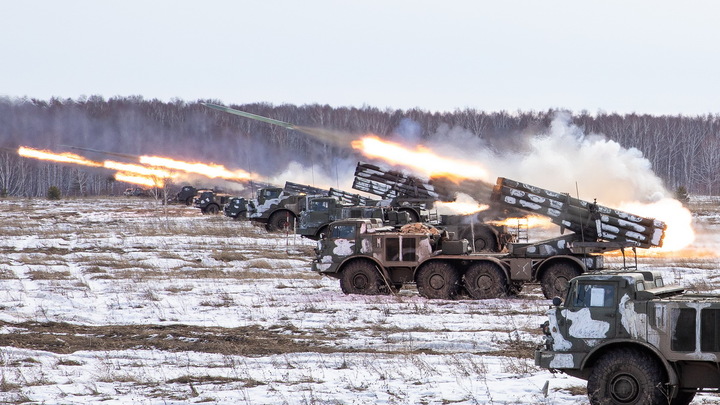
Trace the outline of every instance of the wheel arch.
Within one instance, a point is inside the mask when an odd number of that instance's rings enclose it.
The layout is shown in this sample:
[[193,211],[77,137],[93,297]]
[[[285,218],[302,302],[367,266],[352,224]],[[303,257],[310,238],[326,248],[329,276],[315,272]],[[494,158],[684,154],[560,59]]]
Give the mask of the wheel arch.
[[616,349],[634,349],[648,354],[662,365],[668,378],[669,385],[674,386],[678,386],[679,382],[679,378],[673,367],[655,347],[647,343],[634,340],[622,339],[624,340],[615,340],[602,345],[595,348],[585,357],[580,365],[580,369],[584,372],[589,374],[590,370],[595,364],[597,360],[605,354]]
[[297,220],[297,216],[292,210],[285,208],[279,208],[275,210],[274,210],[268,215],[268,219],[278,214],[283,214],[287,215],[289,213],[291,217],[296,218]]
[[344,260],[338,265],[336,275],[340,276],[346,267],[352,263],[359,262],[368,262],[374,265],[388,281],[390,278],[389,272],[387,270],[379,261],[374,258],[370,256],[350,256]]
[[581,274],[585,273],[587,269],[586,265],[579,259],[573,256],[564,255],[560,255],[551,257],[543,261],[538,265],[535,276],[535,280],[540,280],[547,269],[556,264],[560,263],[564,263],[569,264],[579,269]]

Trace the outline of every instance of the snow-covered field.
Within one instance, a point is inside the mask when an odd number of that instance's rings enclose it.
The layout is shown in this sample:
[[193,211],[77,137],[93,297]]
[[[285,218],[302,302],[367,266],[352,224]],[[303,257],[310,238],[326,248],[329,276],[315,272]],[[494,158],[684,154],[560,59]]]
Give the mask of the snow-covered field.
[[[0,200],[0,403],[161,404],[190,403],[261,404],[587,404],[584,381],[536,368],[531,355],[541,339],[539,328],[549,303],[535,286],[527,286],[518,298],[481,301],[462,300],[448,301],[422,299],[411,286],[392,296],[349,296],[341,293],[337,280],[322,278],[309,270],[314,242],[295,237],[266,233],[263,228],[219,216],[204,216],[196,209],[183,206],[162,206],[151,200],[129,198],[50,200]],[[641,267],[664,269],[668,280],[707,292],[720,288],[715,250],[720,244],[717,201],[697,201],[698,247],[675,257],[640,258]],[[698,395],[694,403],[720,403],[718,395]],[[619,258],[606,259],[617,266]]]

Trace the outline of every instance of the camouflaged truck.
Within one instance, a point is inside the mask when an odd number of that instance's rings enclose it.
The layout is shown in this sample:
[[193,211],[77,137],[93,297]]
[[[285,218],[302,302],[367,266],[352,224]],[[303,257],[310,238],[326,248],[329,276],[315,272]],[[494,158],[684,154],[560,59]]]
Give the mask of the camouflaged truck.
[[248,201],[247,206],[247,218],[253,221],[263,223],[268,231],[277,231],[285,229],[293,229],[295,225],[295,220],[299,212],[303,210],[306,203],[306,196],[292,193],[278,187],[269,187],[259,191],[256,199]]
[[218,214],[228,202],[232,196],[228,194],[220,193],[210,190],[201,190],[198,195],[194,199],[194,206],[200,209],[203,214]]
[[684,293],[681,286],[665,286],[658,271],[620,271],[609,273],[586,274],[573,279],[564,299],[555,298],[548,314],[549,320],[542,326],[546,341],[535,353],[535,365],[587,380],[588,395],[592,404],[661,404],[682,405],[689,404],[699,390],[717,392],[720,388],[720,296],[714,295]]
[[248,199],[241,197],[232,197],[229,201],[223,208],[224,215],[235,220],[247,219],[248,203]]
[[194,197],[201,192],[210,189],[198,189],[193,186],[189,185],[184,185],[181,189],[170,202],[184,204],[188,206],[192,205],[194,201]]
[[564,293],[570,279],[588,270],[603,269],[604,259],[600,253],[629,246],[618,242],[584,243],[575,241],[578,235],[572,234],[534,243],[510,243],[506,253],[473,253],[467,239],[456,239],[449,233],[418,223],[409,224],[397,231],[394,227],[384,225],[381,219],[348,219],[330,223],[325,237],[319,240],[311,268],[318,273],[339,279],[342,291],[347,294],[380,294],[399,289],[405,284],[416,284],[419,293],[426,298],[451,299],[463,293],[474,299],[496,298],[519,293],[526,282],[540,282],[545,297],[551,297]]
[[389,208],[374,206],[366,206],[350,205],[346,202],[342,201],[335,197],[317,197],[311,199],[307,204],[306,209],[300,213],[296,233],[304,237],[315,240],[319,239],[327,232],[329,224],[335,221],[351,218],[377,218],[383,221],[384,224],[397,227],[411,222],[411,217],[409,213],[404,211],[399,211]]

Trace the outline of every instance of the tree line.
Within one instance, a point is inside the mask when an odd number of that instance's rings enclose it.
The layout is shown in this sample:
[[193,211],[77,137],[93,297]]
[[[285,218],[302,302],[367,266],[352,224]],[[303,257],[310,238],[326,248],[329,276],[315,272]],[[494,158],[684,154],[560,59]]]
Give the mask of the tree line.
[[[19,145],[56,151],[70,151],[69,145],[126,154],[167,156],[182,160],[212,162],[269,176],[281,173],[291,161],[331,172],[338,159],[351,159],[352,151],[291,130],[213,110],[203,106],[203,102],[220,103],[213,100],[198,100],[193,102],[148,100],[138,96],[105,98],[94,96],[77,99],[54,99],[0,98],[0,194],[14,196],[33,197],[46,195],[48,188],[55,185],[65,195],[107,195],[120,193],[127,185],[116,182],[107,170],[20,158],[15,151]],[[383,137],[395,136],[410,125],[414,138],[420,141],[431,137],[443,128],[463,128],[483,140],[493,151],[516,150],[523,147],[523,139],[530,133],[540,133],[548,128],[558,111],[485,112],[469,108],[446,112],[430,112],[419,109],[397,110],[372,107],[334,107],[316,104],[300,106],[285,104],[252,103],[230,107],[302,126],[326,128],[356,134],[373,133]],[[634,147],[642,152],[670,191],[684,186],[690,193],[714,195],[720,193],[720,115],[687,116],[651,115],[579,112],[570,114],[572,123],[587,133],[602,134],[626,148]],[[95,156],[100,161],[108,156]]]

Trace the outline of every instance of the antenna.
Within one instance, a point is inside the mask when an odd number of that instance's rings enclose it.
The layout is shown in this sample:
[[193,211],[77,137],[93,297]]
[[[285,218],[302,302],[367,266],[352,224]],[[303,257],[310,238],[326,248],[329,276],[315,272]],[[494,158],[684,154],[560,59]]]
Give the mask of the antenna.
[[[580,231],[581,229],[581,239],[584,243],[585,242],[584,231],[585,224],[584,223],[580,224],[582,225]],[[577,181],[575,182],[576,188],[576,194],[578,199],[580,200],[580,198],[578,182]],[[582,222],[582,217],[581,220]]]

